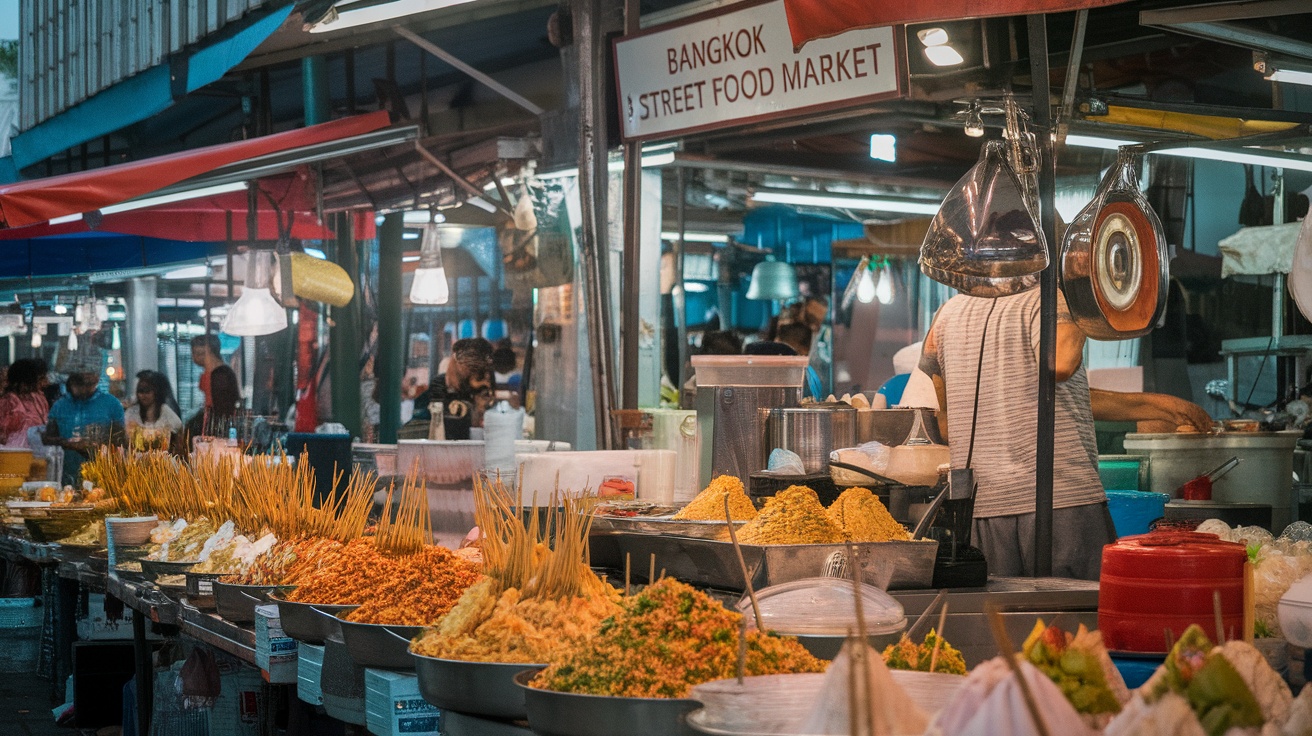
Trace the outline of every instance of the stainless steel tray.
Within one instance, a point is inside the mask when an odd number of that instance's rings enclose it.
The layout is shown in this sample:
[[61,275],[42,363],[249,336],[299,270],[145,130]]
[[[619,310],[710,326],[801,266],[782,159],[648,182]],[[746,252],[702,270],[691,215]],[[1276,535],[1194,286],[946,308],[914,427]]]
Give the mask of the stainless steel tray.
[[[649,567],[648,559],[654,554],[656,569],[683,581],[726,590],[745,590],[741,569],[730,542],[661,535],[616,532],[611,534],[618,548],[621,569],[624,554],[630,555],[633,570],[646,571]],[[848,547],[842,544],[814,544],[810,545],[742,545],[742,551],[756,589],[800,579],[822,576],[847,577]],[[938,542],[926,540],[855,544],[864,581],[891,590],[927,589],[931,587]]]
[[247,624],[256,622],[255,607],[269,602],[269,594],[279,590],[285,591],[290,588],[270,585],[244,585],[225,583],[216,579],[212,585],[216,611],[220,617],[233,623]]
[[443,710],[506,720],[524,719],[527,715],[524,690],[515,683],[514,677],[522,671],[542,669],[542,664],[526,664],[471,662],[435,658],[411,653],[414,660],[421,696],[430,703]]
[[692,733],[684,723],[684,715],[700,707],[700,702],[692,699],[614,697],[566,693],[529,687],[527,683],[538,673],[536,669],[518,673],[514,682],[524,691],[530,728],[540,736],[679,736]]
[[[677,520],[668,516],[650,517],[617,517],[598,515],[592,521],[592,529],[599,532],[626,532],[640,534],[658,534],[705,539],[728,539],[727,522],[720,521]],[[736,520],[735,527],[739,528],[748,522]]]

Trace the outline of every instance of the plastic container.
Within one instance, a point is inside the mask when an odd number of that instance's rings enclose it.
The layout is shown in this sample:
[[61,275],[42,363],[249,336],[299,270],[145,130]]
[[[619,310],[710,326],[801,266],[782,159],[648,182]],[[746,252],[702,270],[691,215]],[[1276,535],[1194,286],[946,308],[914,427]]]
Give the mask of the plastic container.
[[476,470],[482,467],[484,459],[484,442],[472,440],[421,440],[399,440],[397,446],[397,465],[396,470],[399,475],[408,475],[417,462],[421,473],[427,482],[443,485],[450,485],[471,481]]
[[[764,588],[756,593],[763,624],[767,630],[781,634],[799,636],[845,637],[858,626],[852,581],[832,576],[802,579]],[[907,626],[904,606],[887,593],[872,585],[863,583],[861,587],[862,606],[867,636],[899,635]],[[744,597],[736,606],[747,618],[749,627],[756,627],[750,597]]]
[[1243,613],[1243,570],[1247,555],[1244,545],[1219,540],[1215,535],[1190,532],[1156,532],[1125,538],[1103,548],[1099,598],[1098,626],[1109,651],[1164,653],[1166,649],[1164,631],[1171,630],[1177,637],[1193,624],[1199,624],[1212,639],[1217,638],[1213,607],[1213,592],[1220,592],[1223,624],[1227,640],[1242,633]]
[[809,360],[806,356],[784,356],[704,355],[691,357],[697,387],[720,386],[751,387],[802,387]]
[[631,482],[637,498],[668,505],[674,500],[676,453],[671,450],[619,450],[604,451],[552,452],[517,456],[521,506],[528,507],[535,505],[545,506],[554,490],[576,495],[586,492],[595,494],[604,482],[614,487]]
[[1282,634],[1288,642],[1296,646],[1306,648],[1312,647],[1312,574],[1296,581],[1281,598],[1277,607],[1277,616]]
[[1109,509],[1118,537],[1123,537],[1149,533],[1151,523],[1164,517],[1167,502],[1171,499],[1168,494],[1134,490],[1106,490]]
[[1100,455],[1098,459],[1098,469],[1103,488],[1109,491],[1114,490],[1123,491],[1130,490],[1141,491],[1148,490],[1148,464],[1145,457],[1129,455]]

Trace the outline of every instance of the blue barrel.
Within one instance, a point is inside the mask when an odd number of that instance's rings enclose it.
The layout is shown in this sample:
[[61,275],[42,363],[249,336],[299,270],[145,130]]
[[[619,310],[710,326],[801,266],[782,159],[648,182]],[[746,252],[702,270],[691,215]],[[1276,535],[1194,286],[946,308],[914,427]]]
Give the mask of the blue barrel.
[[1122,537],[1147,533],[1152,522],[1163,517],[1166,504],[1170,498],[1168,494],[1144,491],[1126,490],[1106,490],[1109,508],[1118,537]]

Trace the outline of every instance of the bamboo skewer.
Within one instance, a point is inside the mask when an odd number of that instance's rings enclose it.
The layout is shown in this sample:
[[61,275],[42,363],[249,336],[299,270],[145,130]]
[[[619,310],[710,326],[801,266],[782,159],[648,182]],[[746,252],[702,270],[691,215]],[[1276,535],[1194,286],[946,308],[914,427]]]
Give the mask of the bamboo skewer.
[[724,499],[724,506],[731,542],[743,576],[744,582],[751,604],[758,631],[766,633],[751,577],[735,531],[727,493]]
[[1213,608],[1216,633],[1216,643],[1218,646],[1222,645],[1226,642],[1226,638],[1223,626],[1223,617],[1220,590],[1213,589]]
[[1253,562],[1245,561],[1244,567],[1243,590],[1243,628],[1242,635],[1243,641],[1252,644],[1255,636],[1255,572]]
[[929,672],[931,673],[935,672],[937,661],[944,636],[943,632],[945,628],[946,618],[948,611],[948,602],[945,600],[941,609],[936,634],[935,645],[932,651]]

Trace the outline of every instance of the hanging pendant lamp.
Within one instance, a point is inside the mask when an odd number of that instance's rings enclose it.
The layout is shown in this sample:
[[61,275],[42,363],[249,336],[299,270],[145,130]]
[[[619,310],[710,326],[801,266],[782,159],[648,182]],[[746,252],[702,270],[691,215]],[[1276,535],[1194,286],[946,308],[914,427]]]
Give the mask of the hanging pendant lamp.
[[272,251],[258,251],[249,252],[247,262],[247,277],[240,297],[229,310],[222,324],[222,331],[228,334],[242,337],[267,335],[285,329],[288,323],[286,311],[273,297],[270,291],[272,282]]
[[746,297],[750,300],[775,301],[784,301],[798,297],[800,293],[796,272],[792,265],[786,262],[775,261],[772,256],[754,266]]
[[449,298],[449,288],[445,271],[442,261],[442,233],[437,224],[430,223],[424,226],[421,243],[420,260],[414,273],[409,298],[412,303],[427,305],[442,305],[447,303]]

